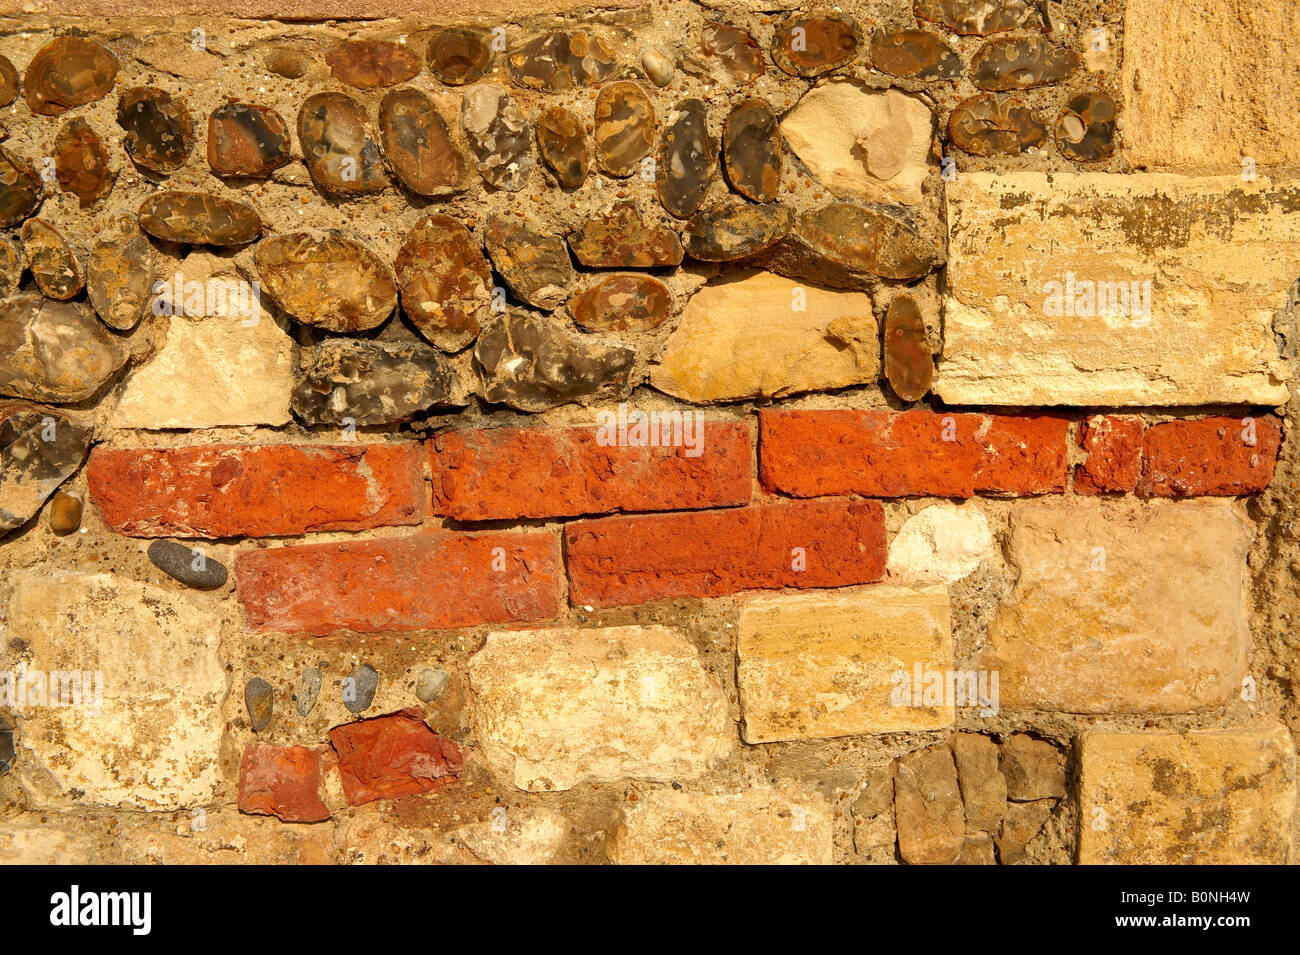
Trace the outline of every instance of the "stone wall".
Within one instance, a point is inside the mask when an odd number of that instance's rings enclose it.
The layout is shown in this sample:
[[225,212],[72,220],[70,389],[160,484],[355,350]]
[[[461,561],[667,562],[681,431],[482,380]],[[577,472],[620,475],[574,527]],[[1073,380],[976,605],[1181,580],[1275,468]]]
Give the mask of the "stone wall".
[[747,0],[395,4],[388,0],[170,5],[0,3],[0,756],[0,861],[997,864],[1290,862],[1296,829],[1294,657],[1300,551],[1294,400],[1300,268],[1300,12],[1296,0],[850,0],[831,11]]

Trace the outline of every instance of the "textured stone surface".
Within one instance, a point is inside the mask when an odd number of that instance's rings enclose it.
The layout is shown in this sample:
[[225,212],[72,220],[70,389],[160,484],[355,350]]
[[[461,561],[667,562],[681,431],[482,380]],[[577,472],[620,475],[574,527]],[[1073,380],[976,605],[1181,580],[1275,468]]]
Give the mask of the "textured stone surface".
[[79,468],[86,455],[91,437],[91,430],[82,422],[49,409],[23,402],[0,401],[0,535],[17,528],[34,516],[52,493]]
[[[1096,506],[1024,505],[1012,512],[1008,556],[1016,583],[992,622],[980,666],[1000,671],[1001,707],[1084,713],[1178,713],[1222,705],[1239,692],[1246,668],[1250,636],[1245,610],[1247,579],[1245,556],[1254,528],[1235,507],[1227,504],[1152,502],[1112,516]],[[1061,607],[1070,607],[1070,626],[1061,627]]]
[[724,125],[723,141],[724,165],[728,180],[736,191],[756,202],[769,202],[776,198],[780,187],[783,164],[782,155],[783,143],[776,115],[764,100],[748,99],[733,107]]
[[421,68],[420,60],[415,53],[399,43],[381,40],[344,41],[328,53],[326,59],[334,78],[347,85],[361,89],[393,86],[412,78]]
[[359,427],[401,423],[432,409],[464,404],[468,400],[454,370],[438,350],[422,344],[396,344],[359,341],[335,340],[323,342],[312,351],[300,353],[300,365],[292,395],[292,413],[307,425],[351,425]]
[[963,150],[975,156],[1016,155],[1032,147],[1044,148],[1047,138],[1047,127],[1041,118],[1017,96],[1004,93],[985,93],[964,100],[956,106],[950,114],[947,128],[950,140]]
[[485,83],[468,88],[463,98],[461,114],[462,126],[476,161],[479,173],[488,184],[507,191],[518,191],[524,187],[536,164],[531,152],[532,127],[517,103],[504,88],[492,83]]
[[959,54],[937,33],[920,29],[903,29],[875,35],[871,47],[871,61],[876,69],[900,77],[924,80],[953,79],[961,75],[963,65]]
[[76,195],[82,208],[86,208],[105,196],[112,188],[116,173],[112,167],[108,149],[98,134],[82,119],[74,118],[61,127],[55,142],[56,178],[61,188]]
[[820,75],[850,63],[858,56],[862,42],[861,31],[852,17],[827,11],[816,14],[795,14],[778,26],[773,37],[771,51],[773,59],[783,71],[793,76],[811,77]]
[[454,781],[463,766],[463,755],[454,743],[435,734],[423,720],[419,708],[341,725],[329,730],[329,740],[338,758],[338,769],[345,798],[354,807],[380,799],[392,799],[429,791]]
[[386,161],[399,181],[409,190],[420,196],[438,198],[451,195],[467,187],[470,173],[468,161],[454,141],[447,123],[431,100],[420,91],[410,88],[401,88],[387,93],[379,106],[379,130]]
[[1148,428],[1142,439],[1142,468],[1136,491],[1142,496],[1177,497],[1192,495],[1211,495],[1228,496],[1258,492],[1266,488],[1272,479],[1281,439],[1281,432],[1275,419],[1268,417],[1211,417],[1198,420],[1171,421]]
[[632,778],[668,781],[699,776],[725,757],[733,746],[725,696],[717,680],[705,670],[695,647],[675,631],[658,626],[501,632],[489,634],[484,648],[470,658],[469,677],[474,699],[474,730],[495,777],[527,791],[567,790],[584,781],[604,782]]
[[645,331],[658,327],[668,318],[673,302],[672,294],[665,284],[652,276],[632,273],[598,277],[571,301],[569,308],[577,324],[587,331]]
[[620,865],[830,865],[833,860],[833,820],[831,808],[823,796],[809,789],[760,787],[741,791],[713,793],[659,789],[642,796],[636,803],[626,805],[621,822],[607,849],[609,860]]
[[224,246],[244,245],[254,240],[263,232],[264,224],[255,209],[246,203],[202,192],[166,191],[153,194],[144,200],[139,207],[139,224],[143,230],[158,239],[167,242]]
[[895,813],[900,855],[909,864],[953,864],[963,848],[965,827],[964,811],[952,752],[945,742],[900,757],[894,764]]
[[209,116],[207,138],[207,160],[215,175],[229,177],[267,177],[277,168],[291,161],[292,153],[288,128],[283,118],[272,108],[253,104],[232,102],[217,108]]
[[793,229],[755,262],[780,274],[835,288],[870,289],[879,285],[879,279],[912,280],[924,277],[942,263],[943,255],[932,238],[918,229],[900,206],[879,204],[861,205],[847,203],[831,203],[798,216]]
[[968,828],[991,833],[996,832],[1007,810],[1007,782],[999,768],[999,748],[989,737],[976,733],[956,733],[947,741],[952,751]]
[[596,101],[594,119],[594,137],[597,153],[603,169],[614,177],[628,177],[640,169],[642,159],[649,154],[654,142],[655,122],[654,108],[649,98],[637,83],[630,81],[618,81],[601,85]]
[[1107,415],[1092,415],[1081,422],[1079,428],[1079,444],[1086,457],[1075,469],[1074,480],[1075,492],[1083,494],[1098,494],[1112,492],[1133,492],[1138,481],[1143,435],[1143,421],[1135,416]]
[[1079,828],[1078,861],[1083,864],[1281,864],[1289,860],[1293,836],[1292,818],[1296,805],[1295,752],[1289,732],[1278,723],[1265,721],[1242,729],[1193,730],[1183,735],[1167,732],[1137,733],[1090,731],[1081,735],[1078,747],[1080,764],[1079,805],[1081,819],[1103,819],[1103,826],[1084,825]]
[[404,312],[424,337],[445,351],[454,352],[467,346],[478,335],[481,316],[485,314],[491,298],[491,271],[479,243],[461,222],[445,214],[433,214],[415,224],[399,251],[395,263],[395,273]]
[[950,725],[953,719],[953,706],[923,707],[899,706],[892,697],[899,672],[910,678],[914,667],[944,671],[952,669],[952,641],[947,592],[942,588],[916,591],[880,584],[843,597],[814,594],[754,598],[743,605],[737,625],[737,680],[744,740],[751,744],[798,739],[820,739],[861,734],[928,730]]
[[[57,37],[39,49],[29,63],[22,83],[28,105],[34,113],[50,116],[60,115],[70,109],[85,105],[102,98],[113,88],[120,65],[116,57],[101,45],[82,36],[70,35]],[[84,13],[80,8],[69,12]]]
[[1057,46],[1048,39],[1040,36],[1009,36],[991,39],[972,57],[970,69],[972,82],[982,89],[1000,91],[1029,89],[1063,80],[1078,66],[1079,56],[1071,50]]
[[254,259],[264,290],[276,305],[298,321],[334,332],[357,332],[377,327],[388,318],[397,304],[398,292],[391,267],[368,247],[335,231],[323,232],[302,231],[268,237],[255,247]]
[[0,147],[0,227],[11,227],[37,211],[43,200],[43,185],[40,177],[26,159]]
[[314,183],[327,193],[344,196],[377,192],[389,186],[379,146],[369,125],[369,113],[362,104],[347,94],[331,91],[314,94],[302,101],[297,120],[298,137],[309,173]]
[[240,771],[238,802],[240,811],[249,814],[272,815],[284,822],[312,823],[327,820],[331,814],[322,797],[323,784],[321,763],[322,749],[304,746],[275,746],[253,742],[245,750]]
[[940,23],[957,33],[965,35],[983,35],[1014,29],[1024,23],[1032,7],[1030,0],[914,0],[914,11],[917,19]]
[[928,391],[933,379],[934,367],[923,316],[919,304],[910,294],[898,294],[891,300],[885,319],[883,342],[883,359],[885,375],[893,392],[902,400],[908,402],[919,401]]
[[39,289],[46,297],[62,301],[74,298],[84,287],[84,272],[78,256],[62,233],[44,220],[34,218],[25,222],[21,231],[23,250],[32,278]]
[[672,112],[667,116],[656,173],[658,190],[662,204],[669,213],[679,218],[691,217],[699,210],[718,171],[718,147],[708,128],[706,105],[700,99],[686,99],[678,102]]
[[32,293],[22,293],[0,302],[0,395],[57,403],[75,402],[89,398],[115,377],[128,360],[129,353],[120,340],[106,331],[89,308],[78,302],[54,302]]
[[1019,732],[1007,738],[1000,746],[1000,769],[1006,784],[1007,796],[1012,801],[1023,802],[1064,797],[1066,784],[1065,768],[1061,753],[1050,743]]
[[[1276,404],[1286,400],[1285,371],[1273,336],[1272,319],[1300,271],[1300,212],[1295,189],[1230,177],[1185,179],[1167,175],[1053,174],[1022,172],[999,175],[971,172],[947,185],[948,217],[952,225],[947,276],[944,348],[934,392],[949,403],[1149,405],[1224,403]],[[1082,297],[1084,288],[1118,282],[1150,282],[1150,322],[1139,312],[1108,317]],[[1086,314],[1052,315],[1050,282],[1064,283],[1072,275]],[[1079,242],[1079,219],[1088,221],[1088,242]]]
[[887,567],[890,577],[910,582],[955,582],[969,576],[983,563],[995,560],[994,541],[987,520],[977,504],[971,503],[960,505],[938,503],[927,507],[907,519],[891,541]]
[[579,264],[592,268],[654,268],[680,265],[683,257],[683,245],[674,230],[646,219],[634,202],[622,201],[605,211],[597,218],[588,221],[569,236],[569,245]]
[[183,99],[164,90],[151,87],[136,87],[121,91],[117,111],[117,122],[124,132],[122,144],[125,151],[137,166],[154,173],[166,175],[176,172],[186,163],[195,143],[194,123]]
[[153,298],[154,266],[152,247],[131,216],[118,214],[107,222],[91,248],[87,261],[87,296],[97,314],[109,327],[120,330],[129,330],[137,325],[148,309]]
[[745,271],[712,282],[692,296],[649,379],[655,388],[688,401],[727,401],[761,397],[778,397],[806,391],[838,388],[876,380],[880,370],[879,335],[870,295],[859,293],[839,293],[800,284],[770,273]]
[[493,264],[513,294],[528,304],[547,311],[553,310],[568,298],[574,278],[574,270],[562,237],[542,231],[546,228],[537,223],[505,216],[495,216],[488,223],[485,232],[486,247]]

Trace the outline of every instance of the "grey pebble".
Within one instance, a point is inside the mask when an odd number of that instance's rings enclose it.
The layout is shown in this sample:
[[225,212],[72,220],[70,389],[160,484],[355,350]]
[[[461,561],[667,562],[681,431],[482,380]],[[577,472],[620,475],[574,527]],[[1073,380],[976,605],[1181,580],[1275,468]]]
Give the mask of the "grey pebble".
[[197,589],[212,590],[224,585],[228,577],[227,567],[200,549],[172,541],[156,540],[148,547],[148,557],[153,564],[165,573],[184,584]]
[[245,702],[250,718],[253,730],[259,732],[271,723],[273,713],[274,691],[270,684],[265,680],[259,677],[254,677],[247,682],[245,688]]
[[378,673],[370,664],[362,664],[354,669],[344,681],[342,693],[343,702],[348,710],[353,713],[360,713],[369,708],[373,701],[378,687]]
[[296,701],[296,707],[298,714],[302,717],[307,717],[315,707],[322,682],[322,672],[318,667],[308,666],[303,669]]
[[430,702],[438,698],[445,690],[449,682],[449,676],[443,671],[436,668],[426,668],[421,670],[418,675],[415,687],[417,698],[423,702]]

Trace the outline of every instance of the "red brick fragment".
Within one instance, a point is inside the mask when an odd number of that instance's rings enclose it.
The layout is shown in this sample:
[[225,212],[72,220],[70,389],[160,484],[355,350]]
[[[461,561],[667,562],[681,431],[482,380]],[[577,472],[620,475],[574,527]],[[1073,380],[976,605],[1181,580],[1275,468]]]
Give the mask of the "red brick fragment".
[[877,581],[884,575],[886,545],[882,506],[874,501],[829,500],[755,505],[736,509],[606,518],[567,524],[565,535],[571,600],[575,605],[616,606],[674,597],[714,597],[748,589],[811,588],[834,587]]
[[1223,416],[1194,420],[1171,421],[1148,428],[1143,438],[1143,462],[1137,492],[1143,497],[1210,496],[1232,496],[1263,491],[1271,481],[1281,441],[1281,431],[1276,419],[1271,416],[1237,418]]
[[241,765],[238,798],[239,811],[250,814],[272,815],[284,822],[310,823],[328,820],[332,814],[322,799],[322,754],[327,751],[322,747],[280,746],[253,742],[246,747]]
[[454,782],[463,767],[463,755],[454,743],[435,734],[423,720],[421,709],[413,708],[394,713],[341,725],[329,730],[329,740],[337,755],[342,788],[349,804],[355,806],[381,799],[389,799],[425,792]]
[[[751,428],[744,422],[707,422],[697,431],[664,434],[664,440],[691,439],[691,446],[636,446],[601,443],[611,435],[599,433],[596,426],[567,428],[501,428],[454,431],[435,436],[431,442],[435,512],[463,521],[571,516],[614,512],[698,509],[748,503],[752,494]],[[642,436],[634,429],[629,436],[633,442]]]
[[559,613],[560,562],[557,539],[547,532],[495,532],[474,534],[432,531],[401,538],[351,541],[246,550],[234,562],[238,593],[251,628],[317,636],[341,630],[375,632],[454,628],[482,624],[551,619]]
[[410,443],[345,446],[284,445],[213,446],[155,449],[94,449],[88,467],[88,490],[110,528],[130,536],[207,538],[293,535],[316,531],[353,530],[420,523],[426,514],[426,494],[421,471],[421,445]]
[[1128,493],[1135,490],[1139,474],[1144,424],[1140,418],[1133,416],[1109,415],[1092,415],[1080,423],[1079,445],[1086,455],[1085,461],[1076,467],[1074,485],[1077,493],[1088,495],[1111,493]]
[[1050,415],[1005,416],[927,411],[767,410],[760,413],[759,470],[764,488],[798,497],[855,494],[871,497],[938,496],[965,498],[980,493],[1031,495],[1064,491],[1068,472],[1068,420]]

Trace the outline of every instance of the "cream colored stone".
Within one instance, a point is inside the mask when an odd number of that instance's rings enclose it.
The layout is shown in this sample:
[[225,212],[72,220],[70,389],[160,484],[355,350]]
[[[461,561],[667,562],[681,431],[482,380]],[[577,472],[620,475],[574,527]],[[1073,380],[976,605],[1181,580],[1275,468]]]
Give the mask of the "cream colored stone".
[[738,619],[737,676],[744,739],[749,743],[935,729],[953,723],[954,707],[897,705],[894,696],[900,672],[910,680],[917,664],[927,671],[951,671],[953,656],[948,596],[941,586],[918,591],[886,585],[873,585],[849,594],[804,594],[756,598],[746,603]]
[[474,856],[486,862],[499,865],[540,865],[550,862],[561,847],[567,831],[566,821],[559,813],[546,809],[508,809],[497,807],[501,813],[494,812],[491,818],[459,829],[455,834]]
[[72,790],[80,791],[79,804],[169,811],[210,805],[222,780],[217,758],[225,721],[220,708],[227,693],[227,679],[218,651],[222,619],[187,596],[105,574],[78,574],[53,571],[26,571],[16,574],[7,614],[8,635],[28,645],[27,673],[71,672],[102,673],[102,705],[97,709],[91,694],[82,694],[82,705],[16,707],[19,750],[14,772],[32,808],[54,808],[69,801]]
[[984,562],[995,559],[993,538],[984,514],[976,503],[957,505],[944,503],[928,506],[908,519],[891,542],[888,557],[888,570],[891,577],[911,583],[956,582],[970,575]]
[[991,624],[980,667],[999,673],[1001,707],[1077,713],[1180,713],[1224,704],[1240,691],[1251,643],[1246,607],[1249,588],[1246,558],[1254,527],[1233,502],[1157,502],[1119,507],[1022,504],[1011,513],[1008,557],[1015,583]]
[[628,627],[597,629],[563,629],[491,633],[469,665],[475,734],[495,777],[528,791],[566,790],[583,781],[610,781],[628,778],[670,780],[699,776],[732,750],[734,731],[728,720],[727,703],[718,680],[705,671],[697,649],[681,635],[665,627]]
[[953,756],[948,744],[939,743],[899,758],[894,764],[895,812],[900,857],[909,864],[953,864],[963,849],[965,828],[963,805]]
[[701,793],[663,789],[641,794],[637,802],[625,804],[623,821],[607,847],[608,859],[617,864],[644,865],[681,864],[716,864],[749,865],[797,864],[829,865],[832,861],[833,829],[831,808],[822,796],[811,790],[755,787],[737,792]]
[[865,293],[823,290],[765,272],[739,271],[708,284],[689,300],[679,325],[668,340],[659,364],[651,369],[650,383],[662,392],[690,401],[734,400],[779,396],[875,381],[880,371],[879,338],[870,296]]
[[[1189,405],[1219,403],[1279,404],[1287,401],[1287,369],[1279,357],[1271,322],[1300,273],[1300,190],[1232,177],[1185,178],[1167,174],[1133,175],[1014,173],[964,173],[946,188],[950,232],[943,353],[933,391],[952,404],[1039,405]],[[1082,291],[1107,282],[1150,282],[1149,323],[1137,297],[1130,297],[1132,314],[1069,314],[1053,315],[1071,276],[1086,313]]]
[[1286,727],[1270,720],[1248,728],[1136,733],[1088,731],[1079,740],[1080,767],[1078,861],[1082,864],[1283,864],[1291,857],[1296,799],[1295,751]]
[[1125,6],[1122,79],[1125,156],[1137,166],[1194,166],[1216,164],[1237,168],[1249,156],[1259,165],[1300,162],[1300,46],[1297,42],[1300,0],[1128,0]]
[[922,184],[929,171],[929,161],[934,132],[934,117],[929,107],[917,97],[893,89],[882,91],[870,90],[854,82],[834,81],[818,86],[803,96],[780,125],[787,144],[820,182],[838,196],[917,205],[922,201]]

